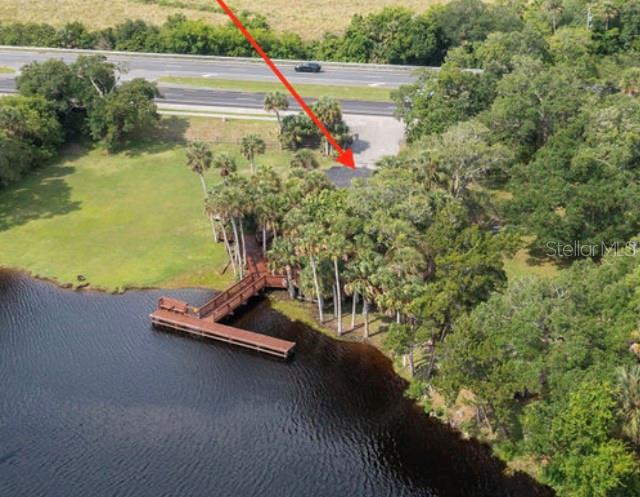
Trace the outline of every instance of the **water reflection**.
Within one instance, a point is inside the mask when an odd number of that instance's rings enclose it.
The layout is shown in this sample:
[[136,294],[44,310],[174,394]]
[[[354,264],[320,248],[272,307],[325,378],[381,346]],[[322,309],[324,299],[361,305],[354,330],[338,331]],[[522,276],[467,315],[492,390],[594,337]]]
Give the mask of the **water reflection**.
[[[402,381],[391,372],[386,358],[366,345],[337,343],[273,312],[265,301],[256,301],[234,323],[241,327],[297,341],[297,354],[287,363],[225,345],[192,339],[151,329],[147,315],[162,292],[148,291],[115,296],[91,292],[73,293],[7,271],[0,276],[0,496],[111,496],[303,496],[308,497],[359,496],[522,497],[551,495],[526,477],[507,478],[502,473],[503,466],[480,445],[462,440],[446,427],[427,418],[402,396]],[[194,303],[204,302],[210,295],[207,291],[188,290],[171,293]]]

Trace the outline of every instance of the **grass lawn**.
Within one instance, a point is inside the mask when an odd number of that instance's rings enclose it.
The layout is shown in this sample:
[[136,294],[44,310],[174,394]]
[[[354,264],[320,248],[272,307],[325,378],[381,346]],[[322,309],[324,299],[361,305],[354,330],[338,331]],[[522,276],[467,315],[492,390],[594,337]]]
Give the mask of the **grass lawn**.
[[541,260],[531,257],[527,249],[521,249],[512,257],[506,258],[504,262],[505,271],[509,280],[526,276],[537,276],[545,278],[551,278],[558,274],[560,269],[557,265],[550,261],[545,260]]
[[[84,275],[93,288],[119,290],[132,287],[175,287],[204,286],[222,288],[230,281],[231,274],[219,275],[226,262],[223,245],[213,243],[208,223],[203,215],[201,187],[197,176],[185,166],[185,140],[197,138],[212,142],[214,151],[225,151],[237,157],[240,171],[248,175],[249,165],[239,152],[238,139],[248,133],[260,133],[270,145],[268,152],[259,162],[281,170],[288,167],[290,155],[275,148],[276,125],[270,122],[234,121],[200,118],[164,118],[164,128],[161,135],[111,156],[100,148],[90,149],[76,146],[68,150],[59,161],[34,172],[19,183],[0,192],[0,267],[18,268],[63,284],[78,284],[77,275]],[[220,181],[214,170],[206,176],[209,187]]]
[[[45,22],[60,26],[68,22],[81,21],[91,28],[101,28],[110,27],[129,19],[140,19],[157,24],[164,22],[169,15],[182,14],[192,19],[201,19],[220,24],[228,21],[214,1],[210,0],[111,0],[107,2],[99,0],[29,0],[27,9],[24,0],[1,0],[0,5],[0,21]],[[230,5],[237,13],[247,10],[265,15],[273,30],[296,32],[306,39],[317,39],[326,31],[337,32],[343,30],[349,23],[353,15],[378,11],[386,6],[399,4],[398,0],[352,0],[346,3],[329,0],[273,0],[269,2],[257,2],[253,0],[234,0]],[[421,12],[440,0],[402,0],[402,6]]]
[[0,74],[11,74],[15,73],[15,70],[11,68],[2,66],[0,66]]
[[[325,95],[336,99],[391,102],[390,89],[372,87],[338,86],[315,84],[295,84],[297,91],[304,97],[319,98]],[[159,78],[160,82],[184,86],[251,92],[266,93],[276,91],[287,92],[279,82],[271,82],[236,80],[196,77],[173,77],[169,76]]]

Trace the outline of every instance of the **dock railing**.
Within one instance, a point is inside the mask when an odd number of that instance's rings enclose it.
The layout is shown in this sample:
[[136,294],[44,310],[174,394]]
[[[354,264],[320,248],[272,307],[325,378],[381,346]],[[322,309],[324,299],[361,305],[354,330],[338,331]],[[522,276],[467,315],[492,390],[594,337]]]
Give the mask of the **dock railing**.
[[250,285],[259,280],[263,276],[259,273],[251,273],[224,291],[218,294],[209,301],[199,308],[197,314],[200,319],[212,313],[216,308],[242,291]]

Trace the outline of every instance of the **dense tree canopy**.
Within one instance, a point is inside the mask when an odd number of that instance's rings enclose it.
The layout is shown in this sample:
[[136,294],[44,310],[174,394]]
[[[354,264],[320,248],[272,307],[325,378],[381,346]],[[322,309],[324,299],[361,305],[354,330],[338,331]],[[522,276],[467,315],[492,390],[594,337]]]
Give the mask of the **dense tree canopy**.
[[97,140],[103,140],[108,150],[113,151],[123,144],[127,137],[136,132],[157,124],[159,117],[157,113],[154,98],[158,96],[158,91],[156,85],[143,79],[134,79],[115,88],[90,107],[89,118],[89,125],[92,137]]
[[472,390],[480,413],[477,428],[496,432],[500,440],[512,444],[512,452],[528,451],[553,462],[544,469],[545,478],[564,495],[625,495],[623,489],[636,488],[639,482],[638,461],[617,435],[625,426],[620,416],[614,387],[618,366],[631,366],[637,359],[629,350],[629,341],[636,339],[639,265],[632,251],[626,256],[609,256],[600,265],[587,261],[577,264],[556,280],[546,281],[532,278],[514,281],[504,293],[495,295],[472,312],[457,321],[453,332],[444,343],[435,384],[454,401],[461,389]]
[[54,106],[42,98],[36,97],[5,97],[0,100],[0,185],[5,186],[17,180],[31,169],[40,165],[55,156],[58,148],[64,140],[63,130],[57,118]]
[[80,56],[73,64],[66,64],[60,60],[50,60],[42,63],[36,62],[26,65],[17,79],[17,86],[21,97],[3,98],[0,102],[0,185],[5,186],[15,181],[28,171],[55,157],[60,146],[66,141],[87,137],[103,142],[109,152],[123,145],[132,134],[155,124],[158,119],[154,100],[157,95],[156,85],[140,79],[119,84],[119,73],[116,67],[101,56]]
[[[415,84],[403,87],[393,95],[412,145],[398,157],[384,161],[385,167],[413,171],[418,182],[439,187],[461,200],[471,213],[489,217],[496,233],[518,233],[532,255],[564,263],[561,275],[554,280],[526,279],[511,281],[503,292],[499,280],[488,287],[501,293],[486,294],[463,280],[473,266],[467,260],[463,271],[438,288],[438,271],[413,295],[410,315],[420,317],[417,327],[409,319],[390,326],[386,344],[396,355],[418,351],[429,359],[409,364],[417,379],[410,392],[422,399],[428,412],[443,412],[433,407],[433,392],[444,393],[451,411],[444,415],[467,431],[489,440],[504,458],[533,462],[539,476],[563,497],[620,497],[639,493],[640,394],[640,336],[637,317],[639,206],[640,135],[638,50],[636,35],[640,18],[637,2],[590,2],[557,0],[506,6],[518,18],[502,17],[522,29],[498,28],[484,37],[473,34],[487,22],[487,9],[459,1],[453,10],[468,12],[471,21],[458,24],[458,46],[450,50],[440,72],[425,72]],[[474,418],[456,419],[460,403],[473,409]],[[491,249],[480,248],[476,260],[487,263]],[[477,298],[451,311],[447,302],[463,303],[470,294]],[[442,316],[452,316],[438,337]],[[447,232],[446,239],[455,240],[465,232]],[[439,239],[436,233],[428,231],[430,244]],[[464,281],[463,290],[456,294],[456,283]],[[434,289],[420,298],[425,288]]]
[[439,72],[426,71],[421,74],[419,79],[414,85],[404,86],[394,93],[393,98],[397,105],[397,116],[407,124],[407,138],[412,141],[424,135],[442,132],[449,126],[472,117],[489,106],[494,96],[494,83],[493,78],[485,74],[462,69],[455,64],[445,64]]
[[[362,311],[362,337],[369,338],[371,315],[377,313],[389,352],[407,362],[414,379],[411,391],[430,413],[455,413],[461,403],[473,413],[457,425],[490,442],[501,456],[517,461],[555,489],[560,497],[625,497],[639,494],[640,392],[640,333],[638,326],[640,271],[637,237],[640,233],[640,0],[544,0],[483,3],[478,0],[454,0],[417,14],[396,6],[368,16],[355,16],[344,34],[327,34],[321,41],[305,42],[295,35],[273,32],[264,18],[243,12],[242,17],[271,56],[369,62],[442,65],[436,70],[423,70],[417,81],[394,92],[398,115],[406,125],[408,146],[397,156],[382,159],[371,179],[355,181],[350,189],[336,189],[319,169],[312,148],[332,149],[306,114],[280,116],[289,105],[285,94],[267,94],[264,108],[278,117],[281,146],[295,151],[287,177],[255,163],[265,144],[258,136],[243,139],[242,153],[252,164],[251,176],[239,173],[234,158],[200,143],[189,145],[188,166],[199,175],[214,239],[223,242],[235,275],[243,277],[247,260],[247,233],[255,227],[272,270],[287,276],[289,293],[313,302],[322,323],[332,311],[336,333],[344,333],[344,305],[350,305],[351,329],[356,328],[356,312]],[[22,97],[0,100],[0,183],[7,184],[54,155],[67,132],[88,134],[111,149],[125,145],[130,134],[156,121],[154,85],[138,80],[120,84],[118,70],[103,59],[81,57],[72,66],[56,61],[26,66],[17,82]],[[166,52],[254,56],[251,48],[232,25],[216,26],[175,15],[160,27],[134,21],[92,34],[77,23],[58,29],[43,25],[0,25],[0,43],[109,48]],[[503,261],[526,243],[530,254],[565,262],[556,278],[507,279]],[[313,107],[319,118],[344,146],[352,140],[337,102],[321,98]],[[213,166],[223,178],[221,186],[209,192],[202,172]]]

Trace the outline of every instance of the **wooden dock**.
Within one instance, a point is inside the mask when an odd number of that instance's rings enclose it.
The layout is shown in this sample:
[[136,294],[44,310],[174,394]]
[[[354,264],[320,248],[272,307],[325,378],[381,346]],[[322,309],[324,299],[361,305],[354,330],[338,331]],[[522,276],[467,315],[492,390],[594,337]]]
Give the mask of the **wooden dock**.
[[176,299],[165,297],[159,299],[157,308],[150,316],[154,326],[180,331],[191,335],[208,338],[236,345],[245,348],[258,351],[286,359],[292,355],[296,343],[221,324],[218,322],[231,314],[253,297],[270,288],[285,289],[287,285],[286,277],[269,273],[254,240],[250,237],[252,243],[247,243],[247,250],[250,255],[248,266],[249,274],[223,292],[219,293],[202,306],[198,308]]
[[277,356],[286,359],[294,352],[295,343],[217,323],[187,315],[180,315],[166,310],[157,310],[150,315],[154,326],[168,328],[187,333],[191,335],[212,339]]

